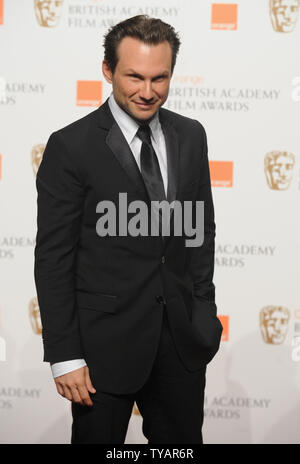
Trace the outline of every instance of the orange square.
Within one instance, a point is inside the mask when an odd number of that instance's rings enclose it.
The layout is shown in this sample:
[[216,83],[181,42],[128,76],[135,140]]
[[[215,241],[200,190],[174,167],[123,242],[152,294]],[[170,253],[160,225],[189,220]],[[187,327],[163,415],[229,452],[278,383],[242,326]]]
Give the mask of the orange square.
[[211,183],[212,187],[233,187],[233,161],[210,161],[209,164],[210,169]]
[[222,338],[221,336],[221,341],[228,341],[229,339],[229,316],[225,315],[219,315],[218,317],[223,327]]
[[100,106],[102,103],[102,81],[77,81],[77,87],[76,106]]
[[0,25],[2,25],[4,20],[4,0],[0,0]]
[[237,30],[237,26],[238,4],[218,4],[212,3],[211,29],[216,30]]

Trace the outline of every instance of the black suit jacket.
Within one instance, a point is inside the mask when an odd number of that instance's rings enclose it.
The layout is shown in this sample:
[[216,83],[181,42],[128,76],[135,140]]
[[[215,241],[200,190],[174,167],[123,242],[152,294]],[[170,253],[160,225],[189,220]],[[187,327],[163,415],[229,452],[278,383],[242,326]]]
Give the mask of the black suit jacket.
[[160,107],[159,115],[166,142],[168,165],[168,200],[204,200],[205,230],[204,244],[199,247],[185,247],[185,239],[191,237],[171,235],[163,240],[161,236],[112,236],[100,237],[96,232],[96,223],[100,216],[96,211],[97,202],[108,199],[118,205],[119,192],[127,192],[128,201],[143,200],[150,205],[144,182],[131,150],[113,117],[107,100],[102,106],[79,120],[50,135],[37,176],[38,209],[35,257],[35,279],[43,329],[44,361],[57,362],[80,358],[85,358],[95,388],[113,393],[130,393],[140,388],[149,374],[158,348],[163,312],[162,300],[166,301],[171,331],[180,357],[187,369],[194,371],[206,365],[218,351],[222,327],[216,315],[215,295],[213,281],[215,224],[207,152],[206,135],[201,123]]

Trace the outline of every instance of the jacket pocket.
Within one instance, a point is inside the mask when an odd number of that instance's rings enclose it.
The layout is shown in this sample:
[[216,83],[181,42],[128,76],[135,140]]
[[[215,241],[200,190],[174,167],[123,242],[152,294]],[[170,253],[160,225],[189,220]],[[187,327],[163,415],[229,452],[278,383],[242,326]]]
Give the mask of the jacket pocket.
[[88,293],[90,292],[76,291],[77,300],[77,304],[79,308],[85,308],[97,311],[112,313],[116,312],[117,295],[108,294],[104,293]]

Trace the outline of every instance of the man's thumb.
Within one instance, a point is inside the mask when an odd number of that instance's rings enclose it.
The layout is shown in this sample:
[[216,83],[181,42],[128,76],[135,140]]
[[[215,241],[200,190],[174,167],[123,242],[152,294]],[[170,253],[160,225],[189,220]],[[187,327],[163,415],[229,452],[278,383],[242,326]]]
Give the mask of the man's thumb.
[[95,393],[96,391],[96,390],[93,386],[91,381],[88,369],[87,368],[85,378],[86,382],[86,386],[89,392],[91,393]]

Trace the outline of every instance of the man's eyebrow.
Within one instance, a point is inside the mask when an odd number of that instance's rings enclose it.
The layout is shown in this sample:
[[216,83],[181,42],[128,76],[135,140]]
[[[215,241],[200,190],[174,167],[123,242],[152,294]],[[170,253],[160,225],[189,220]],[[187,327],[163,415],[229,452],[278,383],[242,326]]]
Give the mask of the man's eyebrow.
[[[124,72],[126,72],[126,74],[133,74],[139,77],[143,77],[142,75],[133,69],[130,68]],[[163,71],[152,78],[162,77],[160,76],[165,76],[169,75],[169,71],[165,70],[166,71]]]

